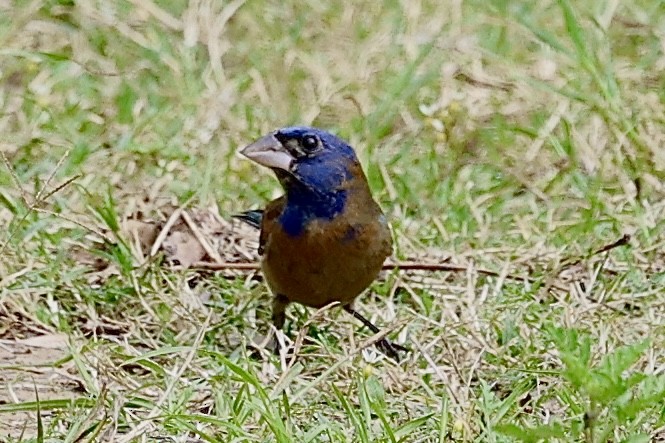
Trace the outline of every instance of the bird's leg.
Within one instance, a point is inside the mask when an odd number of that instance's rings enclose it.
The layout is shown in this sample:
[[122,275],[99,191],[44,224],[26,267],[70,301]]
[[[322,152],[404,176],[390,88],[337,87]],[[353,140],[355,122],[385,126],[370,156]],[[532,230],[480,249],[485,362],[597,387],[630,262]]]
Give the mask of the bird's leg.
[[363,316],[357,311],[354,308],[352,304],[343,306],[345,310],[363,323],[365,327],[369,329],[375,334],[379,333],[380,329]]
[[288,298],[281,294],[277,294],[273,299],[272,308],[272,322],[277,330],[281,330],[284,326],[286,317],[285,312],[289,302]]
[[[384,338],[377,342],[377,347],[387,355],[399,363],[400,359],[398,351],[408,352],[408,349],[398,344],[392,343],[388,339]],[[360,321],[375,334],[379,333],[380,329],[359,313],[359,312],[355,310],[352,304],[344,305],[344,309]]]
[[[289,301],[287,297],[281,294],[277,294],[273,299],[272,308],[272,322],[275,327],[277,335],[282,329],[285,323],[286,315],[285,311],[289,303]],[[277,336],[275,336],[273,350],[275,354],[279,354],[280,348],[280,344],[279,340]]]

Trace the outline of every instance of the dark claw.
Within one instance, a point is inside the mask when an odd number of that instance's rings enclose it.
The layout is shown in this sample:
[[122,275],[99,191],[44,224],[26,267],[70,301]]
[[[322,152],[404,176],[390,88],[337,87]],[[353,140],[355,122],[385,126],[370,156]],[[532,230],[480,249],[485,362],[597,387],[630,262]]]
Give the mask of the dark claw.
[[398,363],[400,362],[400,357],[399,352],[409,352],[408,348],[392,342],[384,338],[376,343],[377,348],[386,355],[394,360]]
[[[397,344],[391,342],[385,338],[376,343],[377,347],[385,354],[399,363],[400,359],[398,351],[409,352],[409,349]],[[379,328],[377,327],[349,305],[345,305],[344,309],[360,321],[375,334],[380,332]]]

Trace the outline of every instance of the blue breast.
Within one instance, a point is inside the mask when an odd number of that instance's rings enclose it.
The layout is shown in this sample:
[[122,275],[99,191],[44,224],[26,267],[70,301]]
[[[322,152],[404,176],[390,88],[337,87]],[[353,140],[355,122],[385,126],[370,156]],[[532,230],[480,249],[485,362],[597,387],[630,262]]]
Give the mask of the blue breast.
[[347,196],[347,191],[340,190],[335,192],[322,195],[307,193],[287,193],[287,203],[282,213],[278,219],[279,223],[287,234],[295,237],[300,235],[311,221],[317,219],[331,220],[343,212],[346,204]]
[[286,206],[278,220],[286,233],[291,236],[298,236],[303,232],[309,222],[316,219],[331,220],[344,211],[348,196],[345,183],[354,179],[350,171],[349,166],[357,161],[353,150],[347,145],[339,141],[338,145],[326,145],[325,149],[310,157],[299,158],[289,173],[277,173],[286,192]]

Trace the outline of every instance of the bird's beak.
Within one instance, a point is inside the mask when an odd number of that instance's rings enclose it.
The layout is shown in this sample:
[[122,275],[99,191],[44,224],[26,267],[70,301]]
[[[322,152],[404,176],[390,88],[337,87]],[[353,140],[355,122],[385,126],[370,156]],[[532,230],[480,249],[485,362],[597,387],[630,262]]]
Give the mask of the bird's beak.
[[242,149],[240,153],[250,159],[263,166],[275,169],[290,171],[294,158],[282,144],[273,134],[269,134]]

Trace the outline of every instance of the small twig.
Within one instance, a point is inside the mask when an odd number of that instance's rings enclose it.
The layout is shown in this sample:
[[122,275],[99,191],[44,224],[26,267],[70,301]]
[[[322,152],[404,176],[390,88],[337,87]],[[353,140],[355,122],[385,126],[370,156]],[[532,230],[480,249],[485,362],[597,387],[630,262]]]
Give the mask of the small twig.
[[590,253],[585,256],[574,258],[569,258],[568,260],[564,260],[562,264],[559,267],[557,274],[566,268],[576,265],[584,260],[600,254],[604,253],[621,246],[628,244],[631,238],[630,234],[624,234],[622,237],[615,241],[602,247],[599,249]]
[[611,250],[620,246],[627,245],[632,237],[628,234],[624,234],[621,238],[610,244],[604,246],[599,249],[591,254],[592,255],[597,255]]
[[171,229],[175,224],[183,210],[183,205],[174,210],[163,227],[159,233],[152,246],[150,252],[150,256],[152,257],[156,255],[164,241],[168,235]]
[[584,260],[600,254],[608,252],[615,248],[628,244],[631,238],[630,234],[624,234],[621,238],[609,244],[605,245],[599,249],[590,253],[585,256],[581,257],[564,259],[561,263],[550,275],[551,275],[546,281],[544,288],[545,292],[549,291],[552,288],[560,289],[552,283],[556,277],[560,275],[564,270],[580,263]]
[[208,255],[211,258],[217,263],[223,263],[223,260],[216,249],[213,248],[207,240],[196,224],[185,210],[183,210],[180,215],[188,226],[196,239]]
[[164,241],[168,235],[170,231],[177,221],[181,214],[191,201],[193,197],[190,198],[173,211],[170,215],[165,224],[162,228],[154,242],[151,248],[149,256],[152,257],[156,256]]

